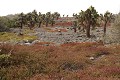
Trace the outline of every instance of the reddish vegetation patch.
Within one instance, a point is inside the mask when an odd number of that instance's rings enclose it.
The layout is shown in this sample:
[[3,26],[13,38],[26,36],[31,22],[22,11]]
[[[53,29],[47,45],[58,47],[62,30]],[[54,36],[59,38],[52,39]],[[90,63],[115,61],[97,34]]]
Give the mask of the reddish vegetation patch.
[[[5,67],[0,69],[0,74],[2,74],[2,76],[7,77],[8,80],[18,80],[16,79],[25,80],[23,79],[30,80],[119,80],[120,74],[119,75],[120,67],[120,46],[112,46],[106,47],[102,44],[93,42],[93,43],[88,42],[84,43],[71,43],[65,44],[58,46],[40,46],[46,44],[52,44],[48,42],[41,42],[31,46],[18,45],[12,46],[11,45],[7,46],[8,45],[0,46],[0,49],[2,49],[2,51],[0,53],[9,53],[9,52],[13,47],[14,49],[13,51],[12,49],[12,54],[10,58],[8,57],[6,61],[2,62],[0,64],[1,65],[5,63],[8,64],[6,68],[6,65],[2,65]],[[100,57],[99,58],[94,60],[90,60],[90,57],[93,56],[101,56],[99,55],[104,54],[104,56]]]
[[58,22],[53,26],[60,26],[67,27],[72,26],[72,22]]
[[[54,27],[59,26],[68,27],[73,26],[73,22],[56,22],[54,25]],[[104,25],[104,23],[102,23],[101,22],[100,27],[103,27]],[[111,26],[111,23],[107,23],[107,27]]]

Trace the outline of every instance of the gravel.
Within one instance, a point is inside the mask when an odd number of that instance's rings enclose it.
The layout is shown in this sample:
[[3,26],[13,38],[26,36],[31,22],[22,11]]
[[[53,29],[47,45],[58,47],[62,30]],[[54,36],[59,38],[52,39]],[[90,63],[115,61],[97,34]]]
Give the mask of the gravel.
[[58,44],[60,44],[72,42],[95,42],[101,40],[102,40],[103,33],[103,29],[101,28],[96,28],[95,30],[91,31],[91,38],[87,38],[85,33],[83,32],[76,32],[76,33],[72,31],[74,30],[68,29],[67,32],[47,32],[43,29],[39,29],[35,30],[37,32],[35,34],[37,35],[40,41],[48,42],[52,42]]

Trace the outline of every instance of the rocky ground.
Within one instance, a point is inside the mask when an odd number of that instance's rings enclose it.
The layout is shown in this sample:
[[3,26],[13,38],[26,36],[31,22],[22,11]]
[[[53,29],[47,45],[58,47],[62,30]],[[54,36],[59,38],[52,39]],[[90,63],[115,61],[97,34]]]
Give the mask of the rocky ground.
[[[49,42],[54,43],[59,45],[60,44],[66,43],[77,42],[96,42],[102,40],[103,40],[103,28],[101,27],[97,27],[93,30],[91,30],[91,38],[87,38],[86,35],[86,33],[82,31],[77,30],[76,34],[73,29],[71,28],[73,27],[49,27],[47,28],[36,28],[32,31],[34,32],[29,32],[28,35],[33,36],[37,36],[38,38],[37,40],[31,41],[26,41],[28,40],[19,42],[17,43],[21,44],[25,44],[29,45],[39,42]],[[19,29],[14,29],[13,32],[18,33],[16,34],[20,33],[20,30]],[[60,30],[64,30],[65,31],[60,31]]]
[[109,27],[109,29],[107,29],[107,34],[106,32],[107,35],[105,37],[105,43],[112,44],[110,43],[115,43],[119,44],[120,42],[120,32],[119,27]]
[[101,28],[96,28],[96,29],[91,31],[91,38],[87,38],[85,32],[81,32],[83,31],[79,32],[79,31],[75,33],[71,28],[63,28],[66,29],[67,31],[68,32],[63,32],[61,31],[60,33],[59,29],[62,29],[62,27],[58,27],[60,28],[51,28],[54,29],[58,29],[58,31],[59,32],[47,32],[43,29],[35,29],[36,34],[35,32],[36,36],[38,36],[40,41],[49,42],[51,42],[59,44],[67,43],[72,42],[93,42],[97,41],[102,40],[103,33],[103,29]]

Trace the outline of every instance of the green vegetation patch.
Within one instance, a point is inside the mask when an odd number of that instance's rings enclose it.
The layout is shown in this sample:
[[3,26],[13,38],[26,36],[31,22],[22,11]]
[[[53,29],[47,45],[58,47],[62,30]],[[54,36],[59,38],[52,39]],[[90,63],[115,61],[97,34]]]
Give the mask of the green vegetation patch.
[[1,32],[0,35],[0,41],[3,42],[8,41],[12,42],[13,40],[13,42],[18,41],[27,40],[30,41],[28,40],[33,40],[37,39],[37,37],[32,35],[32,36],[26,34],[21,36],[18,35],[14,33],[5,32]]

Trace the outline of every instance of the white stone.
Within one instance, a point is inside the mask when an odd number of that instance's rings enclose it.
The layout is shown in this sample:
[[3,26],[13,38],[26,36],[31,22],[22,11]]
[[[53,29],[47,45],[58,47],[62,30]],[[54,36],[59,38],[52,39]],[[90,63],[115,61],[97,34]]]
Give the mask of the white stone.
[[90,60],[94,60],[95,58],[94,57],[90,57]]

